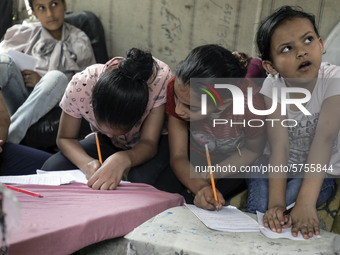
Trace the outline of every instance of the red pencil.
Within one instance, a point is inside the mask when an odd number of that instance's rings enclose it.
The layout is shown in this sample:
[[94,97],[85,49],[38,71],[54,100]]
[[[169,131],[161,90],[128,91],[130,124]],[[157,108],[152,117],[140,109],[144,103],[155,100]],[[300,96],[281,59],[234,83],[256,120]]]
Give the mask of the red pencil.
[[29,191],[16,187],[9,185],[3,184],[3,186],[9,189],[11,189],[15,191],[21,192],[26,194],[38,197],[43,197],[43,196],[37,193]]

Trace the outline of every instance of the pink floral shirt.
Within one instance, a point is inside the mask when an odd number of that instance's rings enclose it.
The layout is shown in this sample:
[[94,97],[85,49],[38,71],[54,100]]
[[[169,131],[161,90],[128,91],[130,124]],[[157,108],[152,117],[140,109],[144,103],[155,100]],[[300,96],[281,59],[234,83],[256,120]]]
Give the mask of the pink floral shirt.
[[[67,87],[64,95],[60,103],[60,106],[65,113],[75,118],[85,118],[90,123],[92,130],[96,131],[98,128],[95,121],[93,109],[91,102],[92,94],[92,89],[96,84],[101,75],[107,70],[115,67],[123,58],[117,57],[112,59],[104,65],[105,64],[96,64],[89,67],[83,71],[74,75]],[[113,144],[118,147],[124,149],[130,149],[139,142],[140,138],[142,124],[152,109],[160,106],[166,103],[166,87],[172,75],[171,71],[168,65],[157,59],[155,59],[158,65],[158,70],[156,77],[152,77],[148,82],[149,90],[149,100],[145,111],[142,117],[129,132],[124,135],[116,136],[111,139]]]

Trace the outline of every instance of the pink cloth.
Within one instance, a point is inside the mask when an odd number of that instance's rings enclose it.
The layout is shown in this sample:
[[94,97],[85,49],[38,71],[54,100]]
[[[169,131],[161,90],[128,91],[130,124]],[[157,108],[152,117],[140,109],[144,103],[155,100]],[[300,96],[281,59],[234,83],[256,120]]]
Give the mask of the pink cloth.
[[119,185],[117,189],[112,191],[101,191],[93,190],[84,184],[74,183],[69,185],[55,186],[33,185],[18,185],[18,187],[38,193],[45,197],[40,198],[14,191],[19,200],[22,210],[20,229],[14,233],[10,239],[9,254],[32,254],[36,255],[43,254],[70,254],[88,245],[108,239],[125,235],[139,225],[168,208],[183,205],[184,201],[182,196],[161,191],[149,185],[137,183],[127,183]]

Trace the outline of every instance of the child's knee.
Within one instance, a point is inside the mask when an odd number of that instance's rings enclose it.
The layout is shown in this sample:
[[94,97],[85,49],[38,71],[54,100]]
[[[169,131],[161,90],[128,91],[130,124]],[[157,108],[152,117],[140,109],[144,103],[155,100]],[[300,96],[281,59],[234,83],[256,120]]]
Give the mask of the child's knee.
[[9,64],[13,63],[13,61],[11,57],[5,54],[0,54],[0,63],[3,64]]
[[48,72],[43,76],[42,80],[43,79],[49,81],[51,83],[62,84],[62,85],[66,84],[65,88],[67,86],[68,80],[66,76],[63,72],[57,70],[53,70]]
[[11,71],[11,69],[17,69],[17,67],[15,63],[11,57],[5,54],[0,54],[0,66],[1,70],[5,71],[10,73]]
[[51,71],[50,71],[44,75],[38,84],[39,88],[46,96],[51,95],[53,95],[57,97],[61,97],[63,95],[68,83],[68,79],[67,79],[66,75],[59,71],[55,70]]

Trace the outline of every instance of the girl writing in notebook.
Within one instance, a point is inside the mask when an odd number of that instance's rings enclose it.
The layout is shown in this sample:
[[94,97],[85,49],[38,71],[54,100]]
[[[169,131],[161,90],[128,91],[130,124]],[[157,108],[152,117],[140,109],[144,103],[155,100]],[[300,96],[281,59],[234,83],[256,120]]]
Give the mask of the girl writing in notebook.
[[[186,198],[187,203],[193,202],[199,207],[211,210],[221,207],[225,202],[225,198],[229,197],[244,188],[244,180],[240,178],[221,178],[216,180],[218,202],[214,199],[213,190],[208,176],[195,175],[195,166],[207,166],[207,161],[204,144],[208,144],[212,165],[231,166],[239,170],[241,166],[249,166],[262,154],[265,142],[265,130],[264,126],[253,127],[240,125],[232,125],[231,122],[247,122],[252,119],[264,119],[263,117],[254,115],[245,106],[245,114],[240,116],[233,115],[233,99],[229,93],[220,93],[221,105],[208,104],[206,116],[201,114],[201,105],[202,83],[191,83],[190,78],[225,78],[234,79],[233,84],[246,93],[248,87],[253,87],[253,101],[255,109],[264,109],[264,102],[259,93],[260,88],[247,80],[243,79],[246,74],[247,70],[240,60],[228,50],[218,45],[205,45],[193,49],[185,59],[177,67],[176,75],[169,83],[167,93],[167,104],[166,111],[169,115],[168,127],[170,150],[170,163],[174,173],[187,190],[182,193]],[[213,119],[227,119],[228,123],[215,127],[211,124]]]
[[[336,175],[340,174],[340,145],[339,141],[340,115],[339,111],[340,107],[340,67],[321,62],[324,49],[324,43],[317,30],[314,16],[304,12],[299,8],[293,8],[289,6],[283,6],[268,17],[261,24],[257,33],[257,44],[263,63],[264,67],[269,74],[264,83],[261,91],[265,96],[266,108],[271,108],[274,102],[273,93],[274,88],[278,90],[278,104],[275,111],[267,118],[280,120],[268,126],[268,133],[270,148],[269,164],[273,167],[288,166],[292,175],[282,172],[269,174],[269,184],[267,179],[252,179],[253,185],[249,189],[249,195],[258,198],[254,200],[253,209],[266,211],[264,217],[264,224],[276,232],[281,232],[283,227],[292,226],[292,236],[297,236],[299,230],[305,239],[320,233],[319,224],[316,208],[328,199],[335,189],[334,179],[326,178],[328,174]],[[290,89],[290,93],[285,96],[292,102],[297,102],[307,97],[309,99],[299,105],[287,104],[285,108],[286,113],[281,111],[282,98],[280,92],[285,89]],[[296,201],[289,218],[284,215],[286,206]],[[281,125],[281,121],[287,119],[294,120],[288,125]],[[301,178],[295,173],[303,173]]]
[[[73,169],[78,168],[85,173],[88,179],[88,185],[94,189],[115,189],[121,180],[124,172],[129,169],[128,181],[151,183],[168,164],[167,136],[163,136],[160,141],[164,118],[164,111],[166,99],[166,86],[171,77],[171,70],[166,64],[155,58],[148,52],[133,48],[128,51],[126,58],[116,57],[105,64],[99,64],[93,65],[74,76],[66,89],[60,105],[63,111],[61,116],[57,143],[61,152],[51,157],[41,169],[48,170]],[[95,136],[91,136],[79,142],[77,138],[82,117],[86,119],[91,125],[94,131],[98,131],[103,164],[99,164]],[[158,149],[159,143],[162,148]]]
[[[7,107],[11,117],[11,124],[9,130],[8,141],[15,143],[20,143],[26,134],[28,128],[49,112],[54,107],[58,104],[63,94],[68,82],[75,73],[82,70],[88,66],[95,63],[94,55],[90,41],[84,32],[77,28],[64,22],[64,17],[66,9],[66,4],[65,0],[30,0],[29,3],[34,15],[39,19],[39,22],[35,22],[16,25],[8,29],[3,40],[0,45],[0,72],[1,74],[0,85]],[[8,50],[15,50],[34,57],[38,60],[36,66],[30,70],[26,70],[20,71],[14,62],[12,58],[7,55]]]

